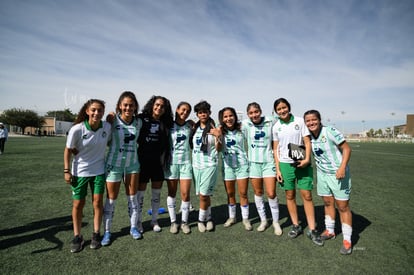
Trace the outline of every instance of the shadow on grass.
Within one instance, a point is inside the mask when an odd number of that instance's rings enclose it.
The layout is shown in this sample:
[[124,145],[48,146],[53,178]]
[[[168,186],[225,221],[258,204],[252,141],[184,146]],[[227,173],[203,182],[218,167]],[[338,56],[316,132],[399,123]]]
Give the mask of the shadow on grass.
[[[352,242],[354,246],[358,243],[358,241],[360,238],[360,233],[362,233],[367,227],[371,225],[371,222],[363,216],[355,213],[356,212],[352,212]],[[321,205],[320,206],[316,206],[315,209],[316,221],[318,226],[318,230],[321,231],[325,229],[325,220],[324,207],[325,206]],[[335,228],[335,232],[337,236],[342,233],[339,213],[337,209],[336,211]]]
[[[40,239],[44,239],[49,242],[56,245],[55,246],[43,249],[37,250],[31,252],[32,254],[45,252],[57,249],[61,250],[64,244],[60,239],[56,237],[56,234],[63,231],[73,231],[72,216],[65,216],[61,217],[38,221],[27,224],[23,226],[16,227],[8,229],[0,230],[0,237],[4,237],[11,236],[0,241],[0,251],[11,247],[20,245],[35,240]],[[86,223],[82,223],[82,228],[88,224]],[[39,230],[39,232],[34,232]],[[14,236],[19,235],[21,236]]]

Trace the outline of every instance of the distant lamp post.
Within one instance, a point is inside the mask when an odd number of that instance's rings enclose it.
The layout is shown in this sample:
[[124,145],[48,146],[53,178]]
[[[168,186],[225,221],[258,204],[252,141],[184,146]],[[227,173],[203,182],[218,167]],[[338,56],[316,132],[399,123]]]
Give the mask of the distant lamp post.
[[[344,121],[343,119],[342,121],[342,132],[345,137]],[[341,111],[341,113],[343,116],[347,113],[345,111]]]
[[362,137],[365,137],[365,120],[360,121],[362,122],[362,127],[363,125],[362,131],[363,129],[362,133]]
[[392,119],[392,136],[394,143],[395,141],[395,135],[394,120],[394,116],[397,114],[393,112],[391,113]]

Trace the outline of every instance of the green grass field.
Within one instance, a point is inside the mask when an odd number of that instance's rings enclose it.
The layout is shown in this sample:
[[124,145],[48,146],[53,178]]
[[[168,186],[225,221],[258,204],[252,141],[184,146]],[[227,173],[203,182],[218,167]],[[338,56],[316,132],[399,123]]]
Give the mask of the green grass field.
[[[71,273],[132,274],[257,274],[261,273],[276,274],[343,274],[347,273],[362,274],[414,274],[414,235],[413,231],[414,191],[414,144],[390,144],[352,143],[353,152],[351,162],[352,183],[351,206],[354,221],[353,234],[354,251],[349,257],[338,254],[342,241],[342,234],[334,240],[327,241],[323,247],[316,247],[305,235],[291,241],[286,235],[290,225],[283,192],[278,188],[281,213],[281,223],[285,233],[280,237],[274,236],[271,227],[263,233],[245,231],[240,222],[229,228],[222,227],[227,215],[226,197],[221,177],[212,200],[212,212],[216,222],[215,232],[199,233],[195,222],[198,216],[197,211],[191,212],[192,233],[188,235],[180,234],[174,235],[169,233],[169,218],[167,213],[160,216],[161,233],[145,232],[144,239],[136,241],[129,235],[126,196],[119,196],[113,226],[113,245],[92,251],[88,243],[92,230],[92,208],[90,202],[86,204],[82,232],[87,242],[85,249],[76,255],[69,252],[72,237],[71,204],[71,188],[63,181],[63,151],[65,139],[56,137],[11,137],[7,143],[5,154],[0,156],[0,195],[1,199],[0,216],[0,270],[2,274],[67,274]],[[323,229],[323,203],[314,190],[314,199],[319,229]],[[255,229],[259,222],[255,208],[251,202],[251,219]],[[149,209],[150,192],[146,193],[144,210]],[[166,186],[164,186],[161,206],[166,207]],[[301,221],[305,221],[302,204],[298,198]],[[150,216],[145,215],[144,227],[149,230]],[[197,209],[198,201],[193,192],[192,200]],[[242,218],[238,209],[238,222]],[[252,190],[249,197],[253,201]]]

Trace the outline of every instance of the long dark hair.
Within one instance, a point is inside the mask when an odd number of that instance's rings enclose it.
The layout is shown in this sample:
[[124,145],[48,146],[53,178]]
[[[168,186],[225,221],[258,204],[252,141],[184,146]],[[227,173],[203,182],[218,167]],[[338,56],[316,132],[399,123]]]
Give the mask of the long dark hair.
[[96,103],[100,104],[103,108],[105,111],[105,103],[103,100],[97,99],[89,99],[88,101],[84,103],[84,104],[81,108],[75,120],[74,124],[78,124],[84,122],[85,120],[89,120],[89,116],[86,114],[86,110],[94,103]]
[[289,102],[284,98],[278,98],[280,99],[276,99],[274,102],[273,106],[275,113],[276,111],[277,105],[279,105],[281,103],[285,103],[287,106],[290,113],[291,111],[291,106]]
[[143,108],[142,112],[139,117],[152,118],[153,114],[153,107],[156,101],[156,100],[160,99],[163,100],[164,104],[164,112],[160,119],[161,124],[169,129],[170,128],[172,127],[173,123],[173,114],[170,102],[168,99],[162,96],[157,96],[153,95],[147,102]]
[[136,116],[138,115],[139,105],[138,101],[134,93],[130,91],[124,91],[120,96],[117,103],[116,108],[116,113],[121,113],[121,111],[120,107],[119,107],[121,103],[124,98],[131,98],[134,102],[136,106],[136,111],[135,109],[134,115]]
[[219,120],[219,124],[221,125],[224,132],[225,133],[226,133],[230,130],[227,126],[223,121],[223,116],[225,111],[231,111],[235,119],[234,130],[240,130],[241,128],[241,123],[239,122],[237,114],[234,108],[232,107],[226,107],[222,109],[221,109],[218,114]]

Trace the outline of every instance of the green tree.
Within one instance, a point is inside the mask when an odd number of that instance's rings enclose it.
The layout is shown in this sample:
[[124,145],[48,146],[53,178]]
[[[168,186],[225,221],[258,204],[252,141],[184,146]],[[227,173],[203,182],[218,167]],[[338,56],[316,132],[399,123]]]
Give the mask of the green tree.
[[20,127],[23,135],[25,132],[25,128],[27,127],[31,127],[40,128],[45,122],[44,118],[39,116],[35,111],[29,110],[25,110],[16,108],[12,108],[12,109],[5,110],[3,114],[1,116],[1,120],[10,125],[14,125]]
[[58,120],[63,121],[74,122],[76,118],[76,114],[73,114],[70,109],[65,109],[63,110],[48,111],[46,115],[46,116],[55,117],[57,121]]
[[373,128],[372,128],[366,133],[367,135],[367,137],[374,137],[375,136],[375,132]]

